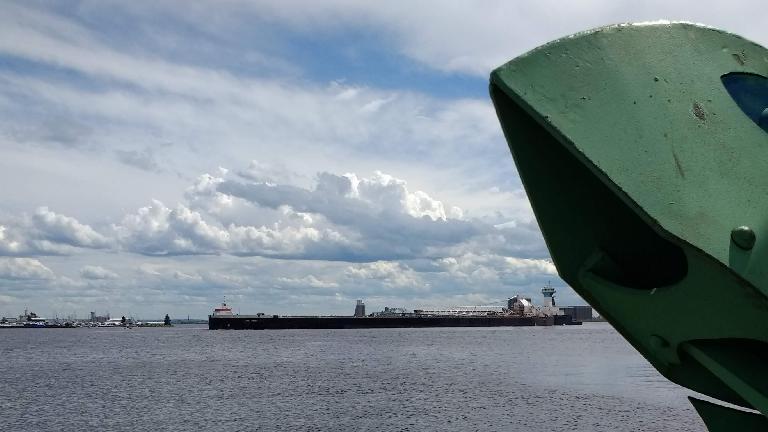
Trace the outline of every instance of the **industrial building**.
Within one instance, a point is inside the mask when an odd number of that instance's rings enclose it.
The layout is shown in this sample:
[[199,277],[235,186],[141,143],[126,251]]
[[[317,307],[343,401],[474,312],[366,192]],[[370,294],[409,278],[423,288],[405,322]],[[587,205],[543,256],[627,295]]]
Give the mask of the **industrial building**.
[[568,306],[558,308],[566,315],[570,315],[574,321],[588,322],[593,320],[593,310],[591,306]]

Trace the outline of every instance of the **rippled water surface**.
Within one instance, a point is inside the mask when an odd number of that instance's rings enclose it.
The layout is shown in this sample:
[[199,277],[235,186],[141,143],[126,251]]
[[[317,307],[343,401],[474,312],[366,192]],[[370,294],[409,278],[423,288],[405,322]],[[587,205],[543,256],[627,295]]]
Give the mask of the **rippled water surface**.
[[209,331],[202,327],[123,329],[0,329],[0,430],[115,431],[179,430],[184,431],[316,430],[507,431],[701,431],[705,428],[685,398],[689,392],[663,379],[606,323],[569,327],[243,331]]

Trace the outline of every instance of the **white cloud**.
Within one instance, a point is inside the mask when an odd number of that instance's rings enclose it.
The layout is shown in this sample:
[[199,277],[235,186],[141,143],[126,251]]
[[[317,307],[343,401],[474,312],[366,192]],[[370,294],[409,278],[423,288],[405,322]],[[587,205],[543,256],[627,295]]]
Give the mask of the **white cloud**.
[[[0,283],[0,294],[16,298],[1,314],[15,313],[26,304],[43,311],[37,304],[52,304],[55,310],[104,312],[107,306],[111,312],[126,313],[140,311],[141,317],[156,318],[170,312],[172,317],[191,315],[203,318],[225,295],[230,303],[244,313],[317,314],[335,313],[350,314],[356,298],[364,298],[371,312],[387,306],[400,306],[412,309],[421,306],[443,306],[473,304],[499,304],[512,295],[521,294],[539,299],[541,287],[549,280],[558,288],[558,298],[562,304],[573,303],[573,295],[556,277],[546,272],[551,263],[522,261],[519,268],[507,262],[507,257],[457,256],[450,258],[354,263],[251,257],[245,258],[227,255],[169,256],[160,258],[122,252],[107,254],[98,252],[68,256],[53,256],[44,258],[46,267],[56,270],[57,278]],[[74,267],[79,270],[88,266],[101,267],[121,276],[116,279],[101,280],[70,276],[67,269]]]
[[142,170],[158,172],[162,171],[159,163],[156,158],[155,152],[151,147],[147,147],[140,150],[115,150],[115,153],[119,161],[125,164]]
[[[356,83],[314,83],[310,80],[275,80],[215,64],[172,61],[161,57],[159,53],[129,44],[109,44],[110,39],[79,21],[21,5],[10,5],[0,19],[0,55],[24,59],[79,79],[21,73],[8,68],[0,71],[0,95],[16,100],[26,111],[11,110],[0,124],[0,136],[16,137],[7,144],[29,158],[29,143],[43,145],[63,134],[55,129],[61,124],[82,124],[84,129],[64,134],[82,152],[91,151],[102,156],[89,161],[91,165],[105,166],[106,173],[76,173],[83,188],[105,194],[103,177],[115,164],[123,171],[114,184],[132,184],[141,177],[143,188],[161,188],[218,166],[235,167],[243,161],[258,157],[249,168],[236,172],[251,179],[282,184],[306,181],[319,167],[334,171],[400,168],[400,178],[418,172],[420,188],[435,190],[436,186],[466,200],[474,198],[473,188],[498,181],[499,174],[513,179],[514,171],[488,98],[447,99],[401,89],[381,89]],[[223,175],[200,180],[189,192],[189,208],[209,212],[227,212],[233,204],[210,189]],[[414,193],[409,198],[410,213],[434,218],[460,218],[458,213]],[[75,193],[71,187],[49,194],[74,206],[90,194]],[[49,185],[73,174],[63,168],[55,175],[43,169]],[[222,17],[237,9],[251,10],[251,6],[232,3],[220,8]],[[72,156],[51,150],[50,159],[68,159]],[[140,205],[136,186],[129,208]],[[127,207],[110,196],[112,210]],[[169,20],[183,19],[188,15],[175,11]],[[498,199],[483,205],[511,205]],[[124,164],[150,171],[138,173]],[[23,39],[30,43],[16,44],[9,41]],[[154,11],[152,6],[143,6],[138,10]],[[179,199],[165,195],[163,202]],[[158,13],[170,12],[160,5]],[[453,200],[457,208],[464,204]]]
[[329,223],[338,234],[352,240],[347,242],[350,248],[336,250],[337,256],[325,255],[325,259],[360,261],[423,256],[431,249],[435,254],[437,249],[459,244],[481,234],[489,232],[493,228],[478,221],[471,221],[455,218],[463,213],[458,208],[446,214],[444,204],[422,191],[410,192],[405,181],[377,171],[371,178],[359,178],[354,174],[337,175],[328,173],[318,174],[315,189],[307,189],[291,185],[226,181],[217,188],[220,192],[237,197],[262,207],[274,209],[288,207],[295,212],[315,215],[322,221]]
[[40,207],[31,215],[24,215],[13,218],[8,218],[0,224],[0,255],[22,256],[27,255],[65,255],[77,252],[79,248],[100,249],[111,247],[109,238],[97,232],[90,225],[83,224],[74,218],[56,213],[45,207]]
[[[63,216],[42,206],[33,215],[14,218],[0,230],[0,243],[6,252],[15,247],[14,254],[71,254],[53,259],[80,262],[78,279],[65,274],[54,279],[53,272],[34,259],[26,263],[24,272],[15,261],[12,272],[6,268],[6,277],[36,279],[37,292],[60,296],[62,304],[79,297],[84,302],[99,302],[108,297],[139,304],[149,297],[177,295],[175,300],[202,307],[226,294],[264,299],[275,295],[274,305],[284,313],[293,313],[292,306],[319,313],[318,305],[330,302],[342,309],[349,298],[372,298],[374,302],[397,303],[396,298],[460,302],[470,290],[483,289],[473,295],[486,297],[512,295],[553,272],[551,261],[503,256],[506,250],[528,242],[540,249],[540,239],[528,239],[536,229],[526,222],[499,223],[503,216],[483,220],[465,217],[463,210],[444,202],[426,191],[412,190],[405,180],[377,171],[370,175],[319,173],[313,187],[306,188],[290,184],[226,180],[227,173],[219,169],[218,175],[199,175],[185,192],[185,199],[171,207],[156,199],[100,232],[70,216]],[[144,255],[164,256],[129,268],[122,263]],[[73,266],[59,260],[56,269]],[[230,266],[220,269],[218,261],[231,262]],[[269,264],[256,257],[267,257]]]
[[202,280],[202,276],[195,274],[189,274],[179,271],[174,271],[173,274],[173,278],[178,280],[191,281],[198,281]]
[[[430,197],[426,192],[418,191],[410,192],[407,187],[407,181],[376,171],[371,178],[358,179],[354,174],[349,174],[345,177],[351,182],[355,197],[367,202],[379,211],[387,212],[392,210],[410,215],[415,218],[428,217],[433,221],[440,220],[445,221],[447,218],[443,203]],[[452,215],[461,214],[461,210],[457,206]]]
[[314,249],[343,250],[349,245],[349,241],[341,234],[331,229],[319,229],[312,227],[282,227],[278,222],[271,227],[237,226],[231,224],[228,228],[231,238],[231,253],[243,255],[288,256],[299,258],[333,258],[333,255],[324,255],[314,256]]
[[280,277],[276,279],[279,284],[294,287],[304,287],[319,288],[323,289],[328,288],[335,288],[340,287],[338,283],[331,281],[326,281],[319,279],[313,275],[308,275],[300,278]]
[[171,207],[158,200],[124,216],[103,234],[71,217],[60,215],[41,206],[32,217],[22,217],[14,225],[0,226],[0,252],[7,255],[72,254],[84,249],[104,248],[160,256],[212,254],[340,261],[370,261],[453,256],[485,250],[500,253],[531,251],[542,246],[534,225],[516,221],[500,224],[466,217],[462,209],[445,203],[420,190],[412,191],[405,180],[377,171],[371,176],[362,178],[353,173],[341,175],[326,173],[317,174],[315,188],[309,189],[289,184],[233,181],[207,174],[198,177],[185,194],[186,200]]
[[227,173],[224,171],[222,177],[217,177],[210,174],[204,174],[198,177],[193,185],[186,190],[185,196],[192,207],[199,207],[209,212],[218,213],[230,208],[233,206],[233,202],[232,197],[221,193],[217,191],[218,186],[225,181],[223,177]]
[[0,252],[7,254],[15,255],[21,251],[23,246],[22,243],[22,239],[15,238],[14,233],[10,231],[8,227],[0,225]]
[[487,254],[483,255],[471,254],[467,254],[457,257],[451,257],[440,260],[441,266],[453,274],[462,275],[466,276],[481,267],[491,268],[495,271],[500,272],[512,272],[525,275],[539,274],[548,275],[556,275],[556,269],[551,260],[545,259],[530,259],[500,256]]
[[[202,99],[207,99],[212,93],[223,91],[231,96],[239,96],[231,90],[235,87],[239,87],[235,78],[223,73],[216,73],[178,65],[156,58],[137,56],[114,51],[100,42],[97,37],[86,29],[68,20],[34,9],[5,3],[0,26],[0,52],[55,65],[95,76],[116,79],[148,89],[188,94],[195,94]],[[200,82],[206,82],[207,86],[199,86]],[[24,43],[17,43],[23,39]]]
[[[530,2],[483,1],[479,2],[410,2],[406,1],[364,2],[337,0],[318,2],[310,0],[286,2],[266,0],[233,2],[229,10],[224,10],[218,24],[231,26],[246,20],[278,21],[300,33],[333,33],[336,29],[356,26],[380,33],[380,37],[396,47],[400,53],[420,63],[440,71],[487,77],[491,69],[543,43],[581,31],[615,23],[655,21],[661,18],[699,22],[739,32],[764,44],[768,41],[768,33],[759,14],[745,15],[733,11],[760,10],[762,3],[756,0],[738,1],[734,3],[711,3],[704,7],[692,0],[672,2],[657,0],[642,2],[599,0],[572,2],[545,0]],[[204,26],[211,26],[204,6],[184,10],[182,18]],[[156,11],[175,11],[174,2],[159,2]]]
[[116,279],[120,276],[112,271],[100,266],[83,266],[80,271],[80,276],[85,279],[95,280],[106,279]]
[[284,164],[276,163],[269,164],[258,160],[251,160],[247,168],[238,172],[238,175],[247,180],[261,182],[291,183],[298,177],[296,173],[291,172]]
[[428,289],[428,285],[424,284],[417,273],[404,264],[396,262],[379,261],[377,262],[361,264],[349,267],[346,271],[346,275],[351,278],[356,279],[373,280],[380,281],[384,286],[391,287],[409,287],[418,290]]
[[0,279],[15,280],[42,280],[51,279],[55,276],[52,271],[38,260],[30,258],[0,258]]
[[[385,49],[395,49],[422,64],[449,73],[432,75],[437,81],[450,79],[454,73],[485,76],[484,68],[532,40],[523,38],[468,49],[498,31],[500,18],[486,22],[488,29],[477,29],[483,7],[448,5],[446,10],[466,15],[461,33],[450,28],[451,18],[430,13],[434,6],[348,2],[229,2],[217,6],[216,20],[210,20],[210,3],[190,4],[180,10],[176,2],[90,5],[57,15],[25,3],[5,4],[0,15],[0,56],[34,68],[0,68],[0,177],[13,187],[3,191],[0,212],[0,256],[42,256],[58,277],[39,261],[37,282],[0,284],[0,295],[23,301],[33,300],[61,308],[98,308],[110,303],[163,315],[166,311],[206,313],[225,293],[246,311],[271,309],[279,313],[323,313],[331,305],[349,313],[349,299],[377,297],[406,307],[417,301],[440,305],[490,301],[532,287],[552,274],[543,244],[487,96],[457,98],[400,88],[394,80],[383,89],[363,79],[344,80],[345,71],[318,81],[310,64],[304,72],[291,65],[291,75],[270,75],[269,56],[251,52],[261,47],[225,47],[223,27],[239,31],[269,20],[283,32],[314,37],[361,26],[377,33]],[[125,12],[126,33],[90,26],[101,13]],[[201,50],[176,27],[178,20],[189,20],[200,33],[212,35]],[[223,52],[237,64],[197,57],[202,51]],[[152,21],[131,21],[150,16],[167,21],[160,38]],[[34,274],[35,265],[14,263],[15,274]],[[39,298],[16,290],[32,284]],[[120,276],[106,283],[88,276]],[[170,51],[161,39],[167,36],[176,42]],[[253,54],[263,59],[249,64],[245,54]],[[428,78],[429,68],[415,72]]]
[[201,212],[194,211],[182,204],[178,204],[174,209],[166,207],[162,202],[156,200],[149,206],[141,208],[134,214],[126,215],[121,224],[113,226],[122,247],[130,251],[151,255],[208,254],[226,253],[240,255],[287,256],[306,256],[310,258],[319,249],[344,247],[348,242],[342,235],[331,229],[308,226],[290,226],[276,220],[271,226],[244,226],[232,224],[223,226],[213,218],[206,220]]
[[[47,66],[67,69],[109,86],[89,88],[63,81],[58,82],[6,71],[0,75],[7,88],[14,88],[13,98],[23,96],[36,101],[29,106],[40,106],[86,123],[90,132],[100,135],[99,146],[113,145],[115,155],[124,163],[155,171],[159,169],[154,150],[140,141],[132,148],[125,143],[125,139],[157,142],[156,134],[197,147],[207,153],[213,145],[217,150],[217,158],[230,162],[240,158],[255,146],[272,149],[267,153],[289,159],[298,154],[320,156],[327,160],[349,158],[350,150],[378,153],[389,158],[401,157],[403,151],[432,152],[432,157],[469,160],[477,159],[477,150],[488,147],[491,138],[495,149],[501,138],[492,108],[486,99],[445,100],[405,91],[384,91],[357,85],[292,84],[254,77],[235,76],[228,70],[168,62],[149,54],[141,55],[107,46],[98,35],[72,21],[29,8],[9,6],[6,14],[0,15],[0,54],[23,58]],[[34,130],[55,126],[35,123],[33,117],[18,119]],[[315,150],[311,144],[331,150],[331,154]],[[168,155],[168,161],[179,160],[178,155]],[[302,116],[296,116],[296,106],[301,106]],[[154,133],[141,135],[146,129]],[[82,134],[76,132],[74,142]],[[372,141],[383,145],[370,146]],[[23,45],[14,40],[26,40]],[[375,106],[376,116],[370,115]]]
[[107,238],[97,232],[89,226],[79,222],[74,218],[55,213],[51,211],[46,207],[39,207],[31,218],[34,229],[40,233],[40,237],[45,240],[77,247],[96,248],[103,248],[107,247],[109,243]]
[[153,200],[151,205],[141,208],[134,214],[126,215],[119,225],[113,227],[121,244],[128,250],[153,255],[214,253],[223,249],[229,241],[229,235],[227,231],[215,225],[205,221],[200,213],[193,211],[180,203],[175,209],[168,208],[161,201]]

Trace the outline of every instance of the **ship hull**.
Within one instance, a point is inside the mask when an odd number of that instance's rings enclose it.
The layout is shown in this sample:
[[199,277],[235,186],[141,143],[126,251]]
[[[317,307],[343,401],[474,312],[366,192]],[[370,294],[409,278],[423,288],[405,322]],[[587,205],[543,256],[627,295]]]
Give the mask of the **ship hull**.
[[445,316],[383,317],[271,317],[234,315],[235,316],[209,316],[209,329],[214,330],[230,329],[235,330],[269,330],[292,329],[347,329],[370,328],[413,328],[436,327],[494,327],[527,326],[578,325],[582,323],[572,321],[569,315],[549,317],[491,317]]

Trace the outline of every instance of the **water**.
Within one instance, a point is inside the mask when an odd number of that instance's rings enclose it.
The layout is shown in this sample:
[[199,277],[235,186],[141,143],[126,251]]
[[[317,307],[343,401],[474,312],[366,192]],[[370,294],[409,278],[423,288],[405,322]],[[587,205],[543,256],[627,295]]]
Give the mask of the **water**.
[[467,431],[701,431],[706,430],[685,397],[689,392],[661,378],[609,325],[598,323],[575,327],[462,328],[408,329],[241,331],[210,331],[201,327],[122,329],[0,329],[0,430],[117,431],[158,430],[191,431],[314,430]]

